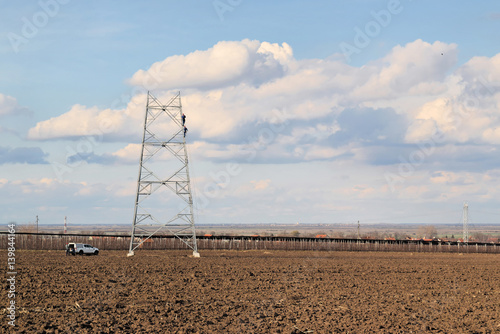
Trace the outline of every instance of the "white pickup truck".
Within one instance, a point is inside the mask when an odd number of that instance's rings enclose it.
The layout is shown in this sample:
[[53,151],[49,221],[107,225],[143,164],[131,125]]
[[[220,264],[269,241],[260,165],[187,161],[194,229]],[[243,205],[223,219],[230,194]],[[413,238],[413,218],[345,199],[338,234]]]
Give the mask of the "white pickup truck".
[[89,255],[98,255],[99,251],[99,249],[90,245],[86,244],[78,243],[68,243],[66,251],[67,256],[68,255],[77,255],[75,254],[82,255],[86,254]]

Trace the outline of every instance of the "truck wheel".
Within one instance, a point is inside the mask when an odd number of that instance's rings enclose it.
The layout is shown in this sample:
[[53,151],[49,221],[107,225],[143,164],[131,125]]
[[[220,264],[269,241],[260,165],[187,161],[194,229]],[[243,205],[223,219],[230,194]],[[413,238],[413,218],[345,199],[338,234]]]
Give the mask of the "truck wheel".
[[84,253],[83,250],[80,250],[79,253],[79,255],[82,255],[82,257]]
[[96,250],[94,253],[95,256],[96,254],[96,257],[99,253],[100,252]]

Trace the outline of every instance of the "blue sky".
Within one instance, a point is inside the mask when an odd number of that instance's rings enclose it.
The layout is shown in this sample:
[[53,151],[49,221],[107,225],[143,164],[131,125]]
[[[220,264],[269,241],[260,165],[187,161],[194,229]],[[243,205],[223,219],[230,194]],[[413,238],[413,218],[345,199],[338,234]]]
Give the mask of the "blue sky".
[[[476,223],[499,223],[500,157],[500,49],[500,4],[496,1],[250,1],[246,0],[194,1],[96,1],[44,0],[20,2],[2,1],[0,35],[0,189],[5,196],[1,221],[31,222],[37,214],[44,223],[62,222],[65,215],[71,223],[131,223],[138,161],[137,145],[140,139],[147,88],[163,101],[180,89],[190,128],[188,139],[198,221],[203,223],[276,222],[344,223],[356,221],[398,223],[460,223],[462,202],[469,201],[471,217]],[[220,177],[233,162],[240,168],[226,183]]]

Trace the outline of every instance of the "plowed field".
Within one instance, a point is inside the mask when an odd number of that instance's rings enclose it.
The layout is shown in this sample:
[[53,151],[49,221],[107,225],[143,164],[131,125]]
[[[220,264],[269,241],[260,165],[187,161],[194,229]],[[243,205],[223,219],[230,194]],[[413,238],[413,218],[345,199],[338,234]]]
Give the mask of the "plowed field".
[[[65,256],[64,251],[17,251],[16,256],[17,271],[16,286],[16,327],[8,326],[7,309],[7,283],[4,278],[1,332],[40,333],[317,333],[500,333],[500,256],[487,254],[387,253],[224,251],[203,251],[200,258],[192,258],[188,251],[137,251],[136,256],[128,258],[125,251],[104,251],[98,256]],[[2,252],[2,258],[6,261],[6,252]]]

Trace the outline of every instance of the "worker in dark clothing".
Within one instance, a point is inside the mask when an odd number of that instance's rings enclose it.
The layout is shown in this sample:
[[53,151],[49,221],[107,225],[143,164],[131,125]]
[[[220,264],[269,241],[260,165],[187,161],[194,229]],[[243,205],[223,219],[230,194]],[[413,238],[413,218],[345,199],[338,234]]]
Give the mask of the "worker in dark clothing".
[[182,120],[182,124],[184,127],[186,119],[186,118],[185,114],[182,114],[182,118],[181,116]]
[[184,126],[184,137],[185,137],[188,130],[187,127]]

